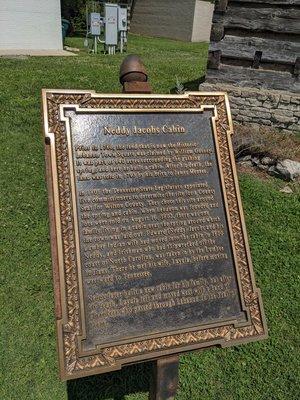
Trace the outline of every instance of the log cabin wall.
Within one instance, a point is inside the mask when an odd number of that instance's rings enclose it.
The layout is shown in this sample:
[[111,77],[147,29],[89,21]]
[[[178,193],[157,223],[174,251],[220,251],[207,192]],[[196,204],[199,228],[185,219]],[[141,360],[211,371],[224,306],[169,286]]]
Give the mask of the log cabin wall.
[[[209,68],[218,70],[223,66],[238,66],[255,69],[288,72],[296,78],[299,76],[300,38],[300,0],[219,0],[216,4],[211,34],[210,59]],[[270,81],[263,74],[266,89],[277,89],[295,91],[299,89],[293,79],[289,79],[289,86],[287,89],[285,80],[280,84],[281,75],[273,82],[274,75],[270,76]],[[259,81],[256,86],[261,86]]]
[[[221,87],[226,87],[231,96],[236,120],[242,123],[254,122],[276,127],[288,131],[299,131],[299,96],[300,86],[299,81],[300,59],[300,0],[218,0],[214,12],[206,83],[200,86],[200,90],[215,89],[220,90]],[[258,97],[263,89],[264,93],[260,98],[275,96],[270,108],[270,102],[262,100],[258,101]],[[281,95],[284,99],[281,105]],[[287,102],[288,98],[293,102]],[[288,92],[286,97],[284,91]],[[273,96],[270,91],[274,91]]]

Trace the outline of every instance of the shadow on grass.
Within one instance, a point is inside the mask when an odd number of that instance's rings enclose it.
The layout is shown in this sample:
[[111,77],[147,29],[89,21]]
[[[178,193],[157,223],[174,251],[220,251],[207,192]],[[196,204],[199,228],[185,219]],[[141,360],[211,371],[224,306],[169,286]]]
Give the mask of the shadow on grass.
[[[205,81],[205,76],[203,76],[192,81],[184,82],[182,84],[186,92],[187,91],[199,91],[199,85]],[[177,89],[178,88],[174,87],[170,89],[170,93],[172,94],[176,94],[177,93]]]
[[67,382],[67,388],[68,400],[125,400],[125,396],[135,393],[145,393],[149,392],[152,369],[152,363],[144,363],[126,367],[119,371],[73,380]]

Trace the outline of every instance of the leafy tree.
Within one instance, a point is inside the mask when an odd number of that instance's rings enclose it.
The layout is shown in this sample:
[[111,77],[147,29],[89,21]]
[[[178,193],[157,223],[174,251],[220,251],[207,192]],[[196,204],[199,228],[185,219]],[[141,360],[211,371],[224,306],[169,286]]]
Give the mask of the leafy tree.
[[86,5],[88,2],[88,0],[62,0],[61,3],[61,11],[62,17],[68,20],[72,23],[73,27],[73,30],[78,31],[82,31],[86,29]]

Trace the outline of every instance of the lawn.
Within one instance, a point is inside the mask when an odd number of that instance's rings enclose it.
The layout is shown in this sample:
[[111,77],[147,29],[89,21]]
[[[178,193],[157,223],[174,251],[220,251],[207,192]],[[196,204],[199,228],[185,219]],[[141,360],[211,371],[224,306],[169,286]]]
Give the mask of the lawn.
[[[150,368],[146,364],[126,368],[121,372],[73,381],[67,384],[59,382],[56,349],[46,188],[44,177],[44,153],[41,129],[40,94],[42,88],[94,89],[99,92],[119,92],[118,71],[123,56],[89,56],[83,50],[77,57],[57,58],[0,59],[0,131],[1,137],[0,168],[1,190],[0,196],[1,230],[0,275],[0,400],[123,400],[145,400],[147,396]],[[289,195],[279,192],[284,183],[271,178],[265,181],[243,173],[240,182],[257,283],[262,291],[269,330],[269,340],[227,349],[213,349],[180,357],[180,388],[177,400],[274,400],[297,400],[299,396],[299,315],[299,219],[300,213],[297,192]],[[204,74],[207,46],[166,40],[130,36],[129,52],[141,55],[148,70],[154,93],[169,93],[175,85],[177,76],[180,82],[193,82]],[[83,38],[68,39],[68,45],[82,47]]]

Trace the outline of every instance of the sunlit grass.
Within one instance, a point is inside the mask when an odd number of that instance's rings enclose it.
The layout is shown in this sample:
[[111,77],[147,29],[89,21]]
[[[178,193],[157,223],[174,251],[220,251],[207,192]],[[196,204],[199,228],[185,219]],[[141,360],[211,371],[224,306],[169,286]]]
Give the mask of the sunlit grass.
[[[0,203],[1,223],[0,310],[1,318],[0,341],[0,400],[7,400],[95,400],[114,399],[139,400],[148,399],[149,368],[135,366],[113,374],[78,380],[68,384],[59,382],[56,349],[47,202],[44,174],[44,153],[41,129],[40,94],[42,88],[94,89],[99,92],[120,92],[118,73],[123,56],[89,56],[83,50],[77,57],[53,58],[0,59],[0,117],[1,143],[0,162],[1,192]],[[297,387],[298,357],[297,339],[299,328],[296,321],[299,314],[299,248],[297,254],[299,222],[299,207],[296,194],[288,195],[278,192],[278,182],[271,180],[266,184],[244,174],[241,178],[242,194],[258,286],[262,291],[271,337],[266,341],[228,349],[216,349],[191,354],[181,358],[179,400],[263,399],[268,400],[298,399]],[[154,93],[168,93],[176,85],[176,76],[180,82],[194,81],[203,75],[206,63],[207,45],[130,36],[129,52],[141,55],[146,65]],[[83,38],[68,39],[68,45],[82,47]]]

